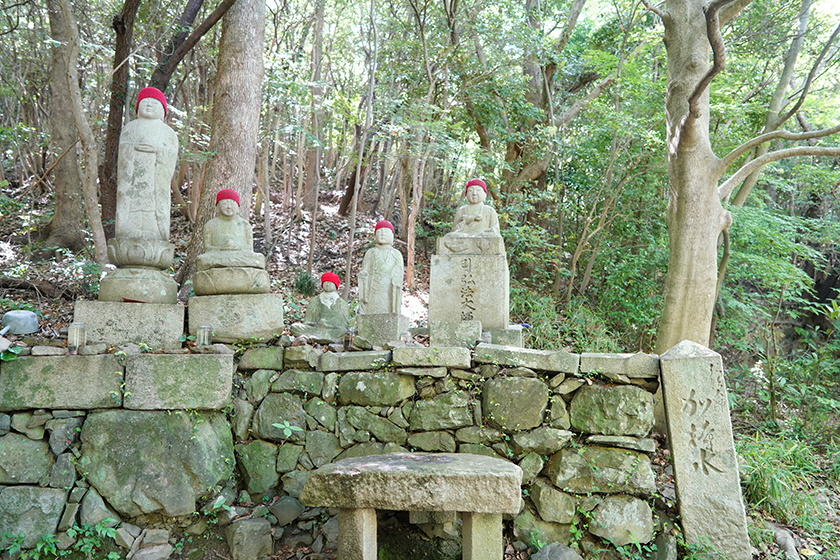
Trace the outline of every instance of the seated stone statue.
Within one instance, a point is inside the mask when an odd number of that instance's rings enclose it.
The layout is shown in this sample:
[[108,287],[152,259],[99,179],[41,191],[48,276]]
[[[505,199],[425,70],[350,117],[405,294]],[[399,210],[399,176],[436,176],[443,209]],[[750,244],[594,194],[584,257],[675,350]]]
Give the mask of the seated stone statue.
[[456,212],[452,231],[439,240],[438,247],[438,254],[455,253],[504,254],[504,245],[501,237],[498,218],[494,209],[490,206],[484,204],[487,194],[487,187],[484,181],[477,179],[471,179],[464,188],[468,204],[460,207]]
[[402,254],[393,247],[394,237],[394,228],[390,222],[383,220],[376,224],[374,232],[376,246],[366,252],[363,261],[362,268],[358,275],[359,301],[359,315],[370,314],[395,313],[399,315],[402,305],[402,288],[404,273],[404,266]]
[[239,195],[233,189],[222,189],[216,197],[216,217],[208,221],[204,227],[204,238],[205,252],[197,257],[194,290],[197,295],[255,293],[267,293],[269,289],[269,281],[265,266],[265,256],[253,251],[253,236],[250,224],[239,215]]
[[292,324],[290,329],[293,336],[306,336],[324,343],[344,340],[343,339],[349,328],[349,307],[347,301],[341,298],[337,292],[340,282],[338,275],[331,273],[324,273],[321,277],[321,283],[322,293],[310,300],[304,318],[304,322]]

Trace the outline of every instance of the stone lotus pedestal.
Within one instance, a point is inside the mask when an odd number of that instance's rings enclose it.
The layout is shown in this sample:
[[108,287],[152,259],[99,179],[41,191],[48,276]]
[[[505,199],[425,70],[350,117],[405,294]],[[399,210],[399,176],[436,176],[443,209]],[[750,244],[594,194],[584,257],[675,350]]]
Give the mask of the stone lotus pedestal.
[[267,294],[235,294],[200,296],[194,296],[189,299],[188,313],[190,334],[195,335],[199,326],[206,325],[211,326],[212,341],[228,343],[244,339],[268,339],[283,332],[283,300],[280,294]]
[[173,258],[174,246],[166,241],[140,238],[115,238],[108,241],[108,260],[120,267],[107,273],[100,283],[99,300],[105,302],[123,302],[129,299],[138,302],[164,304],[176,304],[178,285],[170,275],[162,271],[169,267]]
[[[110,301],[92,301],[80,300],[75,303],[74,312],[74,322],[84,323],[87,341],[100,340],[114,345],[129,344],[144,344],[152,349],[181,347],[180,339],[184,330],[184,306],[176,304],[147,304]],[[112,272],[120,272],[126,269],[119,269]]]
[[357,334],[374,346],[382,346],[387,343],[392,341],[399,340],[402,335],[408,332],[409,322],[409,318],[404,315],[396,313],[382,313],[380,314],[369,314],[359,315],[356,317],[357,325]]

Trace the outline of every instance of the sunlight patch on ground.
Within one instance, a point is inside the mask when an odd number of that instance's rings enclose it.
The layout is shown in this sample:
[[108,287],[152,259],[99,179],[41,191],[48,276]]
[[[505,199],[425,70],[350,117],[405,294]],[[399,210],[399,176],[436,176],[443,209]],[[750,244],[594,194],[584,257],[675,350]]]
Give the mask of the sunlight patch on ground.
[[428,326],[428,301],[429,297],[428,292],[417,291],[415,294],[404,294],[402,312],[409,317],[411,327],[424,326]]
[[11,243],[7,242],[0,242],[0,265],[6,265],[10,264],[16,260],[16,255]]

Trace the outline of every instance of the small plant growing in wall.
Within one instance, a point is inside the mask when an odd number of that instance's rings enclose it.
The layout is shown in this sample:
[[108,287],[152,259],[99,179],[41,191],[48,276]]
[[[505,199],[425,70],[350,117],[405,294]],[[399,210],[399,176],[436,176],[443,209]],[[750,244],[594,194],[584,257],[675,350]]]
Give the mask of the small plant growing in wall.
[[294,432],[303,431],[303,429],[295,425],[291,425],[288,421],[285,420],[281,423],[273,423],[272,427],[279,429],[283,432],[284,438],[288,439],[292,434]]

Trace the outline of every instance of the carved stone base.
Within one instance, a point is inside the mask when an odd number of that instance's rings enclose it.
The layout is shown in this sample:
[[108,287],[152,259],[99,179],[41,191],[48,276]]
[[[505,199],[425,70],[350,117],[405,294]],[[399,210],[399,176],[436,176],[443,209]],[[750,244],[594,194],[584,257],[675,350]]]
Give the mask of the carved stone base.
[[467,347],[471,348],[475,346],[477,342],[482,340],[482,326],[480,321],[470,320],[472,321],[448,322],[435,321],[429,323],[430,339],[430,346],[435,347]]
[[505,255],[446,254],[448,255],[433,255],[431,260],[429,307],[429,323],[446,322],[455,323],[474,320],[480,321],[483,329],[489,331],[509,328],[509,270]]
[[436,245],[438,255],[462,254],[499,255],[505,255],[505,248],[502,236],[469,236],[453,234],[449,234],[438,238]]
[[283,300],[281,294],[232,294],[228,295],[194,296],[188,300],[189,333],[195,335],[199,326],[206,325],[211,327],[212,342],[234,342],[244,339],[268,339],[283,333],[284,328],[283,319]]
[[233,294],[268,294],[270,286],[270,279],[268,273],[263,269],[243,267],[227,267],[223,268],[214,268],[196,272],[193,279],[193,287],[195,294],[199,296]]
[[147,303],[175,304],[177,300],[178,285],[168,274],[156,269],[127,267],[117,269],[107,273],[100,283],[99,294],[99,301],[123,302],[127,299]]
[[141,238],[114,238],[109,240],[107,246],[108,257],[110,262],[120,267],[150,267],[162,270],[167,268],[171,265],[174,254],[174,245],[166,241]]
[[381,346],[389,342],[399,340],[402,335],[408,332],[409,320],[407,316],[396,313],[385,313],[381,314],[370,314],[358,315],[356,318],[358,335],[374,346]]
[[153,350],[161,348],[179,348],[181,344],[180,339],[184,331],[184,305],[150,304],[78,300],[74,305],[74,321],[84,323],[87,341],[101,341],[116,345],[127,344],[144,344]]
[[506,329],[498,329],[490,330],[492,344],[502,345],[507,346],[524,347],[524,339],[522,326],[517,324],[518,325],[511,325]]

